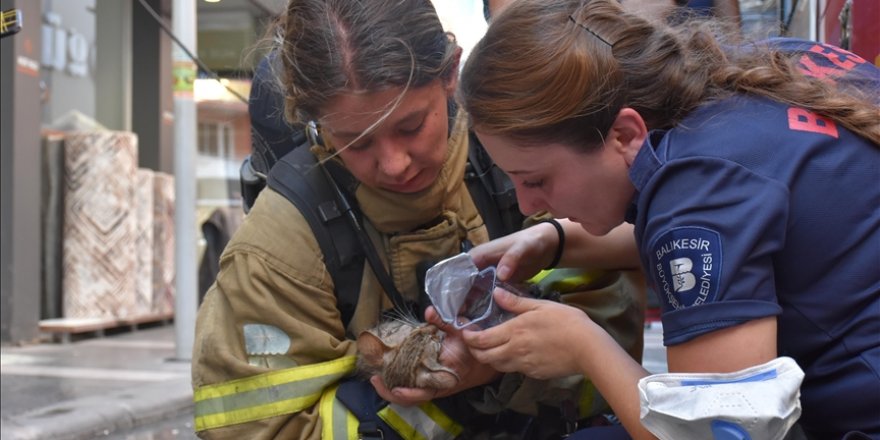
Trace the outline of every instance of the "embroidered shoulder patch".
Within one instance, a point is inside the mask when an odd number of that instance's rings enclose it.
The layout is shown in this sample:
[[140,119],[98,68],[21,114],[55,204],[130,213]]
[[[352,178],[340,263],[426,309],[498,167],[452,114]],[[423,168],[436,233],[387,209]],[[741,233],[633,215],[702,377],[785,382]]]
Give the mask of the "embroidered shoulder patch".
[[722,252],[720,236],[716,231],[698,227],[680,227],[666,232],[655,241],[650,248],[650,270],[661,299],[666,301],[666,310],[676,310],[715,301],[720,277]]

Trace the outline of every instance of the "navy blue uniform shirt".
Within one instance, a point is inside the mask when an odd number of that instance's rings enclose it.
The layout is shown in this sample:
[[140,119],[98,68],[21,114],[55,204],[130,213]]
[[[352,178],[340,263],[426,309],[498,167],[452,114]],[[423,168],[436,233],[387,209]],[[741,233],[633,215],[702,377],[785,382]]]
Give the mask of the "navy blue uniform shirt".
[[[793,357],[806,373],[800,394],[803,410],[800,424],[815,438],[840,439],[847,431],[860,430],[880,440],[880,147],[826,118],[806,110],[755,96],[738,95],[698,108],[673,130],[653,133],[637,155],[629,174],[638,191],[630,218],[653,291],[660,297],[665,345],[679,344],[710,332],[760,318],[778,316],[778,355]],[[787,38],[776,42],[788,50],[803,51],[800,67],[809,74],[834,82],[851,78],[853,83],[880,98],[880,70],[854,55],[832,47]]]

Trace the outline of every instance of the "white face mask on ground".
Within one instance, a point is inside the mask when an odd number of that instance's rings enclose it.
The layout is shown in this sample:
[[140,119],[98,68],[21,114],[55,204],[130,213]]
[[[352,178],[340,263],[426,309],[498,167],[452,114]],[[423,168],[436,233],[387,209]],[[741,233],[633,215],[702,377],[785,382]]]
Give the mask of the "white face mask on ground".
[[641,403],[641,420],[643,425],[661,440],[700,439],[727,440],[782,440],[800,416],[801,412],[799,389],[804,376],[803,372],[792,358],[780,357],[767,363],[731,373],[657,374],[641,379],[638,385]]

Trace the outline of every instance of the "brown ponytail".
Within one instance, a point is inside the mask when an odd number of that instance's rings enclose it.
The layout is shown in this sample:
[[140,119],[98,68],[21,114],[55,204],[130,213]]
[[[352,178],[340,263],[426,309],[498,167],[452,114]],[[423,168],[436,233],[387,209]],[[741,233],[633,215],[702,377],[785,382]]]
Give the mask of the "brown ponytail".
[[622,106],[634,108],[644,117],[650,129],[673,127],[700,104],[738,93],[759,95],[804,108],[832,119],[875,143],[880,145],[880,109],[860,92],[836,88],[832,85],[804,75],[795,67],[796,60],[768,48],[755,45],[744,46],[715,22],[691,20],[674,26],[652,21],[625,11],[615,0],[519,0],[508,7],[491,25],[484,37],[471,52],[462,74],[459,96],[475,127],[488,132],[510,136],[527,143],[560,142],[595,149]]

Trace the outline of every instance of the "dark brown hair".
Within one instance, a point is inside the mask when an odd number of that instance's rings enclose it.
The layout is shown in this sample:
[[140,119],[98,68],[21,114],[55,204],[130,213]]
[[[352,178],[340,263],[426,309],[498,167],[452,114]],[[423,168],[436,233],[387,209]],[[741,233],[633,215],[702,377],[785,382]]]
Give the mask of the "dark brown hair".
[[557,142],[588,149],[599,148],[602,139],[622,107],[631,107],[640,113],[650,129],[672,127],[700,104],[736,93],[751,93],[805,108],[830,118],[880,145],[880,109],[856,90],[840,91],[830,84],[802,75],[788,56],[756,44],[744,46],[709,20],[691,20],[675,25],[649,21],[626,11],[615,0],[520,0],[513,3],[493,21],[486,34],[470,54],[463,70],[459,90],[459,99],[477,129],[518,139],[527,144]]
[[282,67],[281,77],[287,119],[293,121],[305,121],[317,119],[319,110],[331,98],[341,93],[375,92],[394,87],[419,87],[439,78],[449,81],[457,65],[455,39],[445,32],[430,0],[373,0],[369,1],[335,0],[290,0],[285,16],[280,21],[280,51]]

